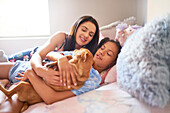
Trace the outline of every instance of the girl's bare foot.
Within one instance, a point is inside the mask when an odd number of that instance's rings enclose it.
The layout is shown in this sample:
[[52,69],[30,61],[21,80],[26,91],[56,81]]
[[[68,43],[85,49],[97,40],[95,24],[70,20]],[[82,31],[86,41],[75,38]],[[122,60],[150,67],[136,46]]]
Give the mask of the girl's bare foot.
[[[1,84],[4,88],[9,82],[9,80],[7,79],[4,79],[0,80],[0,86]],[[4,93],[1,91],[0,92],[0,106],[2,102],[3,104],[3,100],[4,101],[6,97]]]

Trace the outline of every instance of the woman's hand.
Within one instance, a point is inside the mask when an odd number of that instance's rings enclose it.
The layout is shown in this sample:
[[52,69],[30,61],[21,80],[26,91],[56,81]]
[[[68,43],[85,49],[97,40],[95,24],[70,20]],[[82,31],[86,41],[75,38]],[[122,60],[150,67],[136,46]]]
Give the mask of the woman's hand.
[[69,89],[71,86],[70,87],[71,83],[71,78],[72,80],[74,85],[76,86],[77,85],[76,76],[78,75],[74,66],[67,61],[69,60],[65,57],[61,57],[63,58],[58,59],[58,64],[60,75],[60,83],[61,81],[64,85],[65,86],[66,86],[66,82]]

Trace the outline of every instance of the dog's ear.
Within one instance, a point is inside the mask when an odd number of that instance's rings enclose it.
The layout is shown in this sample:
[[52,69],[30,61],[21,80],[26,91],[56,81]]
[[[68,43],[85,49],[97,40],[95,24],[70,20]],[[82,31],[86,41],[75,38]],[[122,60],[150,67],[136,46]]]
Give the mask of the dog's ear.
[[88,57],[88,52],[86,50],[85,53],[84,51],[82,55],[81,53],[81,57],[83,60],[83,62],[87,62],[86,61]]
[[71,61],[72,57],[71,55],[67,55],[66,57],[69,61],[70,59]]

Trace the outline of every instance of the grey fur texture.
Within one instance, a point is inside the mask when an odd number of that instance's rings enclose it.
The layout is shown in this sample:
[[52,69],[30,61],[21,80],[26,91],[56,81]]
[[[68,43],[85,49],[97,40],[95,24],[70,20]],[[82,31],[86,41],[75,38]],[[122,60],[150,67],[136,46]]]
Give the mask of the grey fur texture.
[[152,106],[164,107],[167,103],[168,102],[170,97],[169,93],[170,87],[170,14],[166,14],[164,15],[156,18],[150,22],[145,25],[145,26],[135,33],[129,37],[122,49],[118,57],[117,64],[117,80],[119,85],[126,91],[130,94],[142,101],[147,103]]

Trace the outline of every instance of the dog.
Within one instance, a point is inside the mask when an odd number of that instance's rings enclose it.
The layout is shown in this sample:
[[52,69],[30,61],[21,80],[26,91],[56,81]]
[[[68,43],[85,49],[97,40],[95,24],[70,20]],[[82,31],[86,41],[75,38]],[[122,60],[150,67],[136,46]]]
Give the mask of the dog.
[[[70,56],[66,56],[71,64],[74,66],[78,74],[77,78],[76,76],[77,82],[77,86],[75,86],[71,79],[71,88],[69,88],[66,86],[56,86],[49,84],[45,82],[45,83],[56,91],[63,91],[77,89],[81,88],[86,80],[88,80],[90,71],[92,66],[93,66],[94,62],[93,60],[93,56],[91,52],[88,49],[82,48],[78,50],[74,50],[74,54],[73,58]],[[28,82],[20,81],[15,87],[10,90],[6,90],[3,86],[0,85],[0,89],[6,96],[10,98],[13,94],[17,94],[20,101],[24,102],[24,105],[22,109],[21,108],[21,112],[25,111],[29,106],[30,105],[44,101],[42,99],[37,93],[34,89],[32,85]],[[49,68],[53,68],[56,70],[58,70],[58,63],[57,61],[53,61],[55,62],[44,64]],[[48,58],[54,60],[53,56],[48,56]]]

